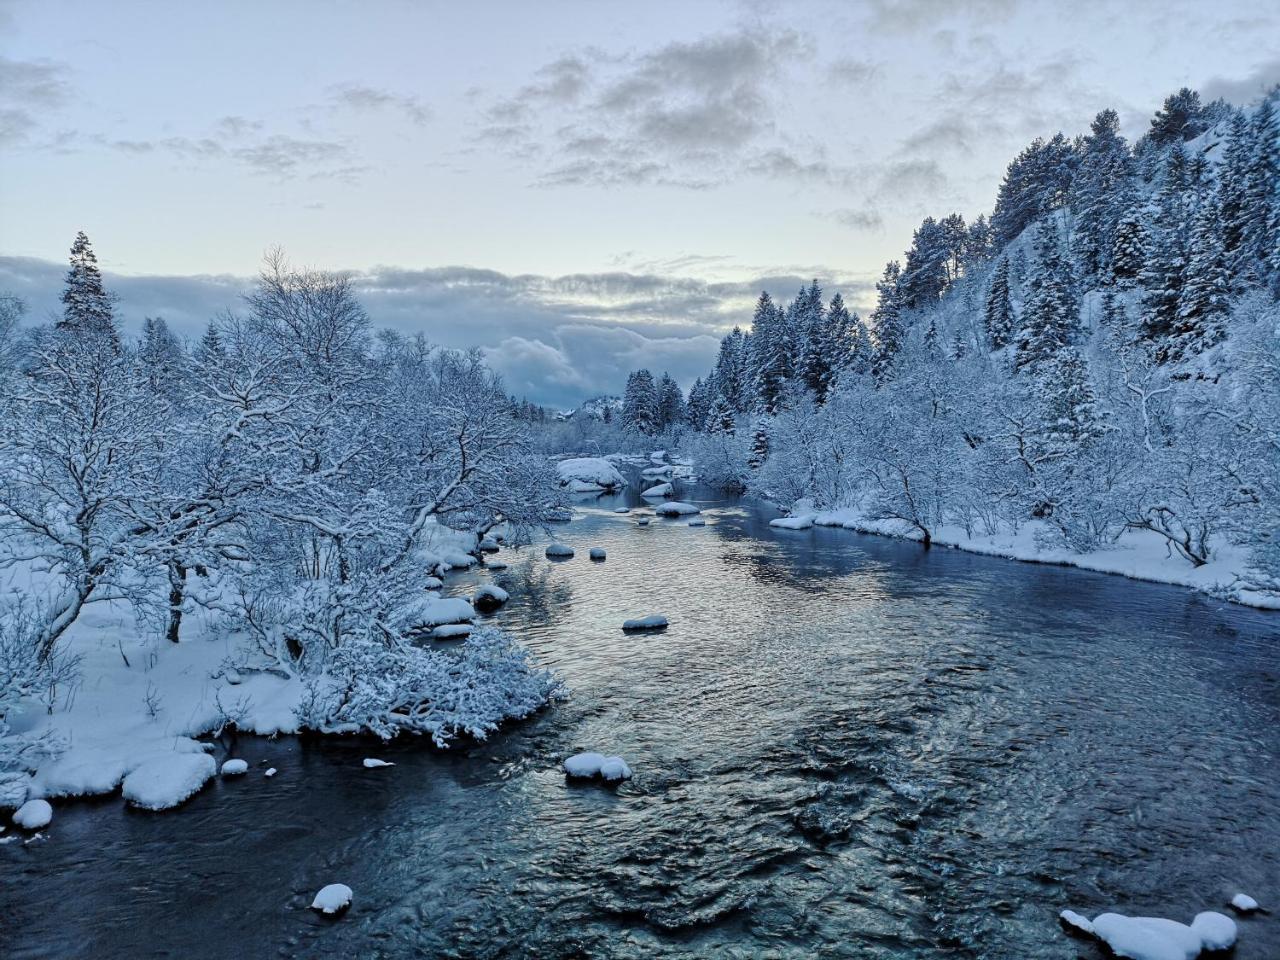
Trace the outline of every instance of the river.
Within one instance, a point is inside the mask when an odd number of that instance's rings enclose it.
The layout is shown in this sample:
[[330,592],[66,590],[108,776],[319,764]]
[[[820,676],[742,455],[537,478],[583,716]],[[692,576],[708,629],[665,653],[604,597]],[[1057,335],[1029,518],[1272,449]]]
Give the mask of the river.
[[[1066,906],[1091,916],[1108,909],[1187,920],[1243,891],[1273,903],[1280,889],[1280,618],[1172,588],[1062,568],[1023,564],[835,530],[774,531],[769,507],[695,488],[685,496],[704,508],[705,528],[662,519],[642,528],[613,508],[638,504],[634,493],[585,501],[557,534],[579,551],[572,561],[548,562],[539,547],[502,553],[510,569],[453,577],[446,591],[496,579],[513,597],[492,619],[524,639],[573,689],[569,699],[487,741],[440,752],[419,741],[242,737],[230,746],[258,772],[212,784],[178,811],[155,815],[126,809],[118,797],[61,805],[46,841],[0,846],[0,954],[8,958],[509,957],[892,957],[1093,958],[1101,953],[1060,933],[1055,915]],[[636,777],[618,788],[565,783],[560,759],[585,749],[624,755]],[[1238,960],[1280,957],[1280,914],[1242,921]],[[353,909],[334,922],[306,909],[316,889],[333,881],[354,888]],[[656,612],[671,618],[665,633],[623,634],[621,621]],[[392,769],[363,770],[366,755],[396,762]],[[605,563],[587,560],[589,546],[607,549]]]

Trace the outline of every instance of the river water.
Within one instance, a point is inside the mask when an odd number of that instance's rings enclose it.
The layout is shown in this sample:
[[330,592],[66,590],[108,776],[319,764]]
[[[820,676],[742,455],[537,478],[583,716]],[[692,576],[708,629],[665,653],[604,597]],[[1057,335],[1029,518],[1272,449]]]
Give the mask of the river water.
[[[1186,591],[1060,568],[1028,565],[832,530],[773,531],[771,508],[693,488],[708,525],[662,520],[642,528],[613,508],[638,504],[633,493],[584,502],[558,535],[579,550],[576,559],[550,563],[539,548],[503,552],[509,570],[454,578],[446,590],[495,579],[513,598],[493,619],[522,637],[573,689],[568,700],[484,742],[439,752],[419,742],[243,737],[231,746],[255,768],[248,777],[213,783],[179,811],[156,815],[126,809],[119,797],[60,806],[46,841],[0,846],[0,955],[8,958],[509,957],[889,957],[1095,958],[1101,953],[1060,933],[1055,916],[1065,906],[1089,915],[1109,909],[1187,920],[1243,891],[1275,905],[1280,892],[1280,617],[1223,604]],[[627,757],[636,777],[618,788],[565,783],[560,759],[587,748]],[[1238,960],[1280,957],[1280,914],[1242,921]],[[353,909],[334,922],[306,909],[316,889],[335,880],[355,889]],[[654,612],[671,618],[665,633],[623,634],[621,621]],[[392,769],[363,770],[365,755],[395,761]],[[607,548],[605,563],[587,560],[589,546]]]

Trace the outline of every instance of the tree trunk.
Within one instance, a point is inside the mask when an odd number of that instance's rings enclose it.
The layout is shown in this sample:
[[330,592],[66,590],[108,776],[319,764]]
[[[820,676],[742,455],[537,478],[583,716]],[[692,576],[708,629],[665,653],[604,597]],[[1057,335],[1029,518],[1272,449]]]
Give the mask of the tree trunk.
[[168,640],[174,643],[178,643],[185,598],[185,583],[187,567],[178,561],[171,561],[168,565],[170,587],[169,596],[169,615],[166,636]]

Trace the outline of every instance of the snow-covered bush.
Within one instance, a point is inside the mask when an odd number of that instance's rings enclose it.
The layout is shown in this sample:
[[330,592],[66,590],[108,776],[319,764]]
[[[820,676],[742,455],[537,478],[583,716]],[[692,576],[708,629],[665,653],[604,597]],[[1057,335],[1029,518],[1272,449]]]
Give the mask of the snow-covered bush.
[[710,485],[728,491],[740,492],[746,490],[753,473],[749,464],[751,446],[749,438],[734,433],[721,433],[695,434],[687,440],[683,448],[696,463],[699,478]]
[[41,621],[24,607],[18,606],[0,616],[0,807],[17,806],[25,797],[30,774],[42,760],[59,754],[62,745],[47,732],[35,735],[14,727],[19,713],[39,709],[42,696],[47,694],[51,685],[60,679],[66,683],[76,664],[57,659],[41,662],[39,645]]
[[438,746],[445,746],[456,736],[465,734],[483,740],[504,721],[528,716],[559,696],[563,687],[551,672],[534,665],[527,650],[499,630],[485,627],[474,630],[461,646],[449,651],[423,649],[405,644],[386,644],[369,637],[348,640],[332,655],[324,672],[308,681],[306,697],[298,717],[305,726],[320,731],[349,732],[364,731],[389,740],[401,733],[428,734]]

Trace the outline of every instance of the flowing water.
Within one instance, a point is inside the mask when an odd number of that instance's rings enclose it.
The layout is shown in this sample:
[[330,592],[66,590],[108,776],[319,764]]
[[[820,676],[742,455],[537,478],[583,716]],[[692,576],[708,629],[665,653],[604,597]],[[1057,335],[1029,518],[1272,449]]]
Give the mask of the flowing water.
[[[520,636],[573,688],[570,699],[484,742],[438,752],[419,742],[242,737],[232,747],[255,768],[248,777],[213,783],[179,811],[156,815],[127,810],[119,798],[60,805],[47,841],[0,846],[0,955],[10,958],[505,957],[889,957],[1096,958],[1097,948],[1065,937],[1055,919],[1064,906],[1090,915],[1109,909],[1187,920],[1242,890],[1275,905],[1280,894],[1280,619],[1184,591],[1060,568],[1027,565],[831,530],[772,531],[770,508],[693,489],[708,526],[656,519],[648,528],[612,511],[635,495],[589,500],[558,534],[579,551],[575,560],[551,563],[537,548],[503,552],[510,569],[452,579],[448,591],[491,578],[511,590],[513,600],[492,619]],[[566,783],[558,762],[587,748],[627,757],[636,777],[618,788]],[[1242,921],[1238,960],[1280,957],[1280,914]],[[355,889],[354,907],[336,922],[306,909],[316,889],[335,880]],[[654,612],[671,618],[665,633],[623,634],[621,621]],[[359,760],[372,755],[397,762],[393,769],[363,770]],[[606,547],[605,563],[587,560],[589,546]]]

